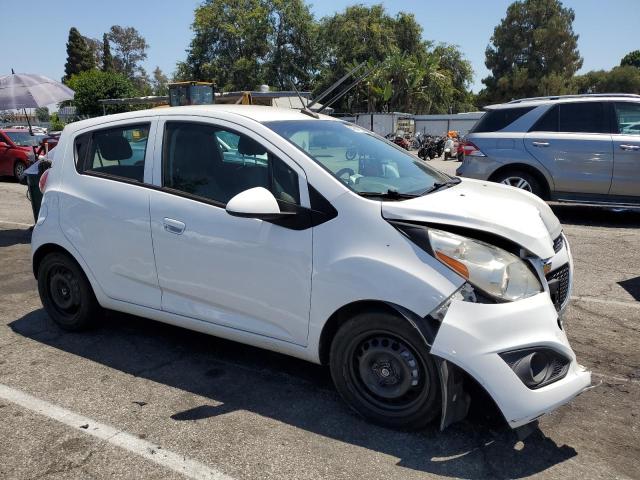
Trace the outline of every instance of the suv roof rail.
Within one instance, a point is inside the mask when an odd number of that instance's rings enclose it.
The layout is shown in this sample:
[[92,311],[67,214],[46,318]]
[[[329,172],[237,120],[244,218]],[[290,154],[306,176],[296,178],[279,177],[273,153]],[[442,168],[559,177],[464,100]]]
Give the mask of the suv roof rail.
[[524,98],[510,101],[509,104],[514,104],[529,101],[560,100],[558,99],[573,98],[606,97],[636,98],[640,99],[640,95],[635,94],[613,93],[598,93],[596,94],[585,94],[563,95],[548,96],[536,97]]

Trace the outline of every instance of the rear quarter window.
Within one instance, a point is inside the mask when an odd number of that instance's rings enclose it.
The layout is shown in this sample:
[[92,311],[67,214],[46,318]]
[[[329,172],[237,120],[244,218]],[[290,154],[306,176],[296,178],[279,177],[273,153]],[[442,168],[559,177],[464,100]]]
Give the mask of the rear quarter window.
[[504,108],[492,110],[488,110],[482,117],[470,133],[479,133],[494,132],[502,130],[527,113],[536,107],[516,107],[514,108]]

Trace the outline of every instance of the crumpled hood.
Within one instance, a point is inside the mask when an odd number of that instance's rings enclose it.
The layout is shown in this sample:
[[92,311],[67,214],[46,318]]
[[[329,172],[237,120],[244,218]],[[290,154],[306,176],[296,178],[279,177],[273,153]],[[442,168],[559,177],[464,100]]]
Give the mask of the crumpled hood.
[[547,204],[536,196],[524,191],[491,182],[463,178],[460,184],[437,192],[412,199],[396,202],[382,202],[382,216],[387,219],[434,223],[470,228],[491,233],[513,241],[543,259],[554,256],[553,241],[562,231],[560,222]]

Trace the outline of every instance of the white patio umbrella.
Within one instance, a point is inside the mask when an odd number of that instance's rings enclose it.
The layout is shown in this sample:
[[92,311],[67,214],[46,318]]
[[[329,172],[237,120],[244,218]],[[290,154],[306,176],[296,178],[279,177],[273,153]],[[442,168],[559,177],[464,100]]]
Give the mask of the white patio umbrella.
[[[26,117],[26,108],[36,108],[63,101],[73,99],[75,92],[60,82],[56,81],[44,76],[35,74],[15,74],[12,68],[12,74],[0,77],[0,110],[18,109],[23,109]],[[31,132],[31,126],[27,117],[27,121]]]

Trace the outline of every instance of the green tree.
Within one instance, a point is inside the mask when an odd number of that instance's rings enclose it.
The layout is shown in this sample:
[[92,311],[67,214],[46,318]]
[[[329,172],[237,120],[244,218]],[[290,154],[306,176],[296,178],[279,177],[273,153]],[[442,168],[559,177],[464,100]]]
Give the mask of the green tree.
[[113,57],[113,64],[116,71],[123,74],[130,79],[141,73],[142,66],[139,64],[148,57],[146,51],[149,47],[145,40],[135,28],[131,27],[124,27],[117,25],[113,25],[108,34],[108,39],[114,46],[115,54]]
[[[67,83],[71,89],[75,90],[75,95],[72,103],[76,108],[78,115],[86,115],[91,116],[102,115],[103,111],[103,107],[98,102],[99,99],[124,98],[131,97],[136,95],[136,89],[130,80],[122,74],[114,72],[105,72],[95,69],[93,70],[85,71],[72,76]],[[106,113],[115,113],[127,110],[127,106],[121,105],[110,105],[106,107]]]
[[412,113],[436,113],[465,110],[471,107],[472,99],[468,90],[473,73],[470,65],[457,47],[443,44],[435,47],[422,39],[422,29],[412,14],[401,12],[394,17],[390,16],[381,5],[366,6],[355,5],[322,20],[322,48],[325,53],[323,69],[315,91],[322,91],[356,65],[364,61],[368,62],[368,69],[377,65],[375,73],[334,106],[341,110],[362,111],[396,110]]
[[74,26],[69,31],[68,41],[66,46],[67,54],[67,59],[65,65],[65,75],[63,79],[65,81],[69,80],[71,76],[81,72],[90,70],[95,67],[95,63],[93,55],[83,36],[80,33]]
[[106,72],[113,71],[114,69],[113,61],[113,57],[111,53],[109,37],[107,33],[104,33],[102,43],[102,71]]
[[578,93],[623,93],[640,94],[640,69],[629,65],[616,67],[609,71],[591,71],[574,78],[573,83],[574,91]]
[[59,113],[55,112],[50,115],[50,120],[49,131],[60,131],[64,129],[65,123],[60,120]]
[[205,0],[195,11],[193,26],[194,36],[190,44],[186,61],[178,64],[177,77],[184,80],[212,80],[221,88],[232,90],[252,89],[265,81],[264,63],[270,51],[269,40],[272,30],[272,24],[270,18],[270,6],[265,0]]
[[157,65],[153,72],[153,77],[151,81],[152,90],[154,95],[168,95],[168,78]]
[[41,122],[48,122],[50,117],[49,111],[48,107],[44,106],[36,108],[35,113],[37,119]]
[[91,53],[92,58],[94,67],[101,66],[103,62],[103,58],[102,43],[99,39],[95,39],[90,37],[82,36],[88,48]]
[[[490,45],[486,49],[486,66],[493,73],[482,81],[487,86],[482,94],[486,101],[498,102],[516,98],[544,94],[543,90],[563,79],[568,82],[575,73],[582,65],[582,59],[579,54],[577,46],[578,35],[574,33],[572,25],[575,17],[574,10],[565,8],[559,0],[521,0],[513,3],[508,7],[506,16],[494,30]],[[544,78],[552,75],[553,79],[545,81]]]
[[443,43],[436,46],[433,50],[433,55],[437,58],[439,67],[439,72],[450,79],[450,85],[449,98],[443,99],[444,103],[447,103],[446,112],[456,113],[468,111],[474,108],[474,98],[470,91],[470,85],[473,79],[473,70],[470,62],[466,59],[458,46]]
[[623,57],[621,61],[620,66],[631,66],[635,67],[640,68],[640,50],[636,50],[629,53]]
[[291,88],[290,81],[294,82],[299,89],[306,90],[311,89],[313,79],[317,72],[320,60],[320,53],[317,48],[318,27],[308,5],[302,0],[270,0],[267,4],[270,11],[269,19],[270,23],[269,46],[269,51],[265,59],[265,82],[282,90],[287,90]]

